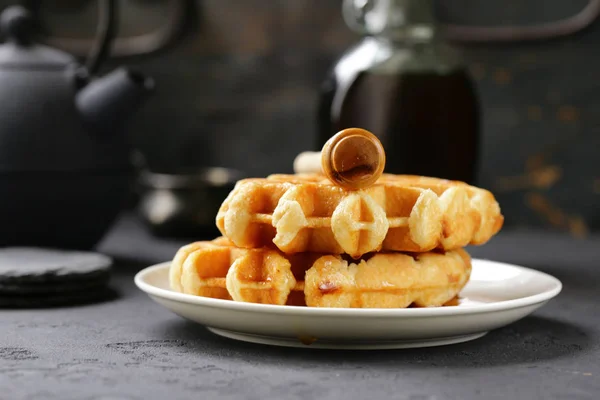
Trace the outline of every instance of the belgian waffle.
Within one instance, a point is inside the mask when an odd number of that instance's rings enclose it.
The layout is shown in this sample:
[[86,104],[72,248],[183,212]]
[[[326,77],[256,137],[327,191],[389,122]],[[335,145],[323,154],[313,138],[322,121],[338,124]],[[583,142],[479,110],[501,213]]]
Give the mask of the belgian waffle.
[[335,185],[322,174],[303,174],[289,175],[277,174],[264,178],[252,178],[239,181],[223,203],[216,217],[216,223],[221,233],[239,247],[252,248],[275,246],[286,254],[313,252],[333,254],[348,254],[354,258],[376,251],[426,252],[435,249],[452,250],[467,246],[484,244],[501,229],[504,220],[497,201],[489,191],[460,182],[419,176],[383,174],[375,184],[365,189],[352,191]]
[[317,307],[358,308],[379,308],[432,307],[441,306],[455,298],[469,280],[471,269],[471,261],[467,252],[461,249],[445,252],[431,252],[419,254],[387,253],[377,253],[366,256],[359,260],[346,260],[340,255],[327,255],[312,253],[285,254],[275,248],[263,248],[247,249],[237,247],[223,237],[213,241],[197,242],[180,248],[171,265],[170,278],[172,290],[193,295],[252,303]]

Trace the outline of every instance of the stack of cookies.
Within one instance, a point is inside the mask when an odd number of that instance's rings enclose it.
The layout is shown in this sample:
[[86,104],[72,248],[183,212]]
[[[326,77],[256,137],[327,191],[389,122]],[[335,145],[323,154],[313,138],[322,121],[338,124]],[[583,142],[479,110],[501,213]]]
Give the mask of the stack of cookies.
[[113,294],[108,285],[112,266],[112,259],[106,256],[92,252],[66,251],[51,249],[20,247],[5,247],[0,250],[0,308],[38,308],[82,304],[110,299]]
[[317,307],[372,308],[438,307],[454,301],[471,276],[471,259],[463,246],[484,244],[501,229],[503,218],[498,204],[491,192],[460,182],[426,177],[384,174],[385,155],[379,141],[369,132],[359,129],[348,129],[337,134],[324,147],[320,155],[322,166],[321,171],[241,180],[224,201],[216,218],[216,224],[223,236],[211,241],[195,242],[180,248],[171,264],[170,281],[172,289],[186,294],[253,303]]

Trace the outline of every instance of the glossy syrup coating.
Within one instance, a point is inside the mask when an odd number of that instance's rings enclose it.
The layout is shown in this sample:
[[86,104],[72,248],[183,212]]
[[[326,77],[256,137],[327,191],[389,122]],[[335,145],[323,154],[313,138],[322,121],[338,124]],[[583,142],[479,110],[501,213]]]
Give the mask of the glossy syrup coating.
[[383,146],[377,137],[369,131],[359,128],[349,128],[339,132],[328,140],[323,147],[321,153],[321,161],[324,174],[337,185],[352,190],[364,189],[374,184],[384,171],[386,158]]

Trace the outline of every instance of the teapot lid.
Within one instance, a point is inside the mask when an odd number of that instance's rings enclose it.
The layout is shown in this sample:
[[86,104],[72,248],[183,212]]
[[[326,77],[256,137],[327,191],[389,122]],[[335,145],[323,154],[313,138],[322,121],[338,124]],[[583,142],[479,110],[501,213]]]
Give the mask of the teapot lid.
[[0,17],[0,30],[3,36],[7,39],[7,43],[0,46],[0,68],[12,68],[10,67],[45,69],[63,69],[69,64],[76,62],[75,58],[65,52],[46,46],[34,43],[32,39],[33,33],[33,19],[29,11],[23,7],[19,6],[11,6],[3,11]]

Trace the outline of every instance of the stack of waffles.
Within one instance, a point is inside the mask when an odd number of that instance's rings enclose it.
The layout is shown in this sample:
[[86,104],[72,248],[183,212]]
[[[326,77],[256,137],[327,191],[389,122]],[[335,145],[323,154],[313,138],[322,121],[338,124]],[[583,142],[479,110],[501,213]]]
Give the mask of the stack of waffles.
[[364,308],[439,307],[455,299],[471,276],[471,259],[463,246],[484,244],[501,229],[503,219],[499,205],[489,191],[460,182],[417,176],[382,174],[369,188],[347,189],[335,183],[322,173],[298,173],[241,180],[224,201],[215,219],[222,236],[214,240],[191,243],[178,251],[171,264],[170,281],[172,289],[187,294],[244,302],[291,306]]

